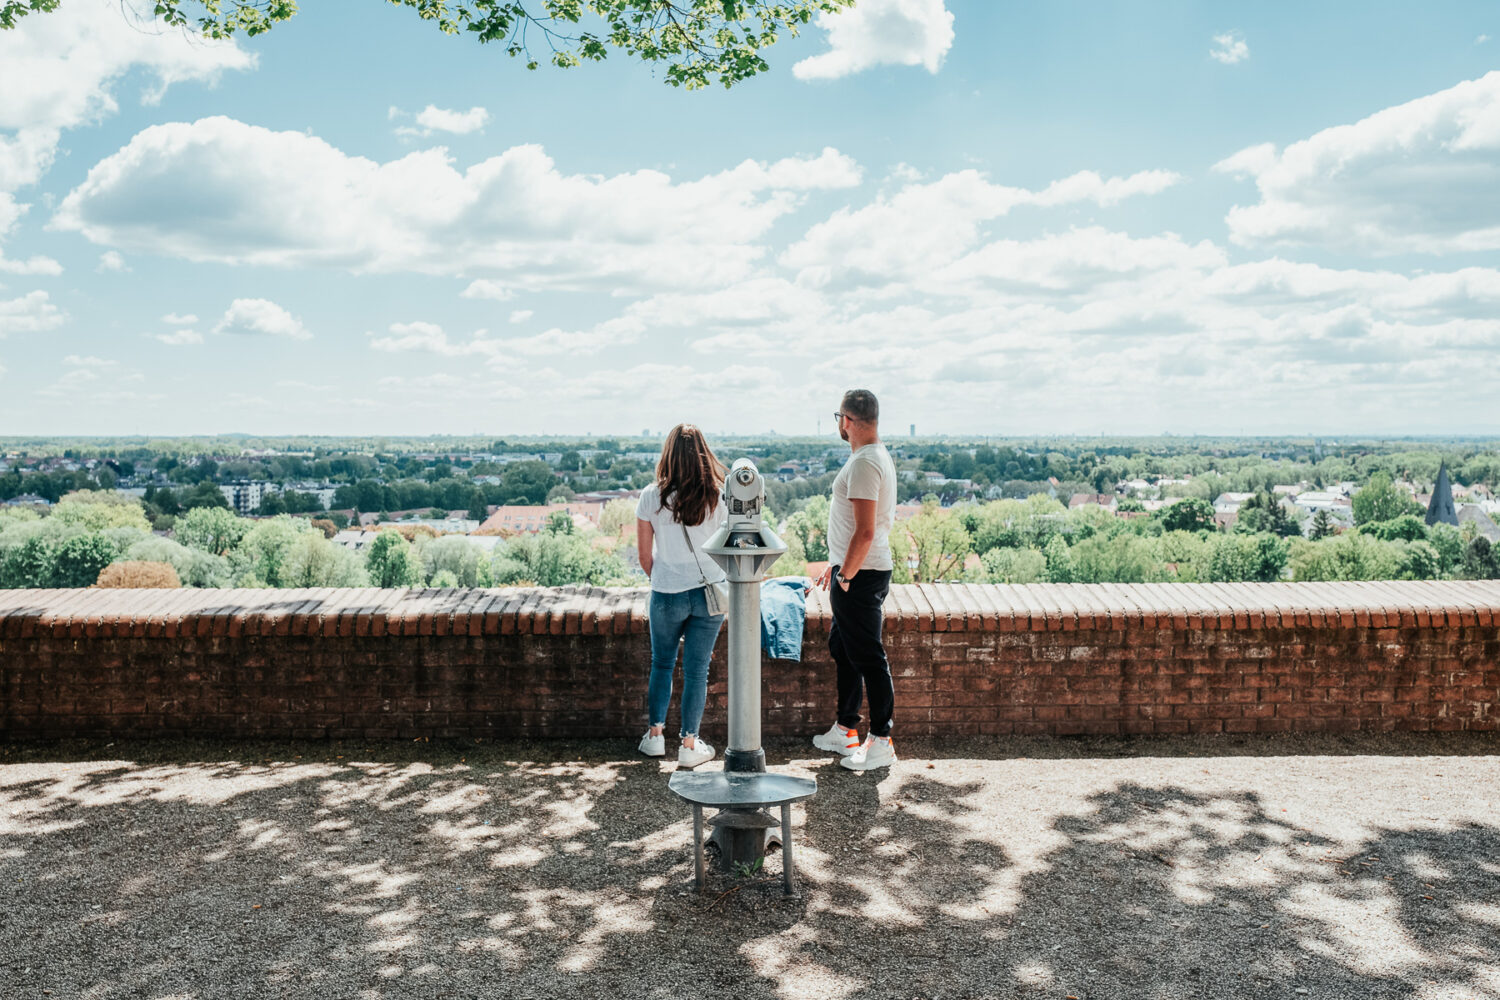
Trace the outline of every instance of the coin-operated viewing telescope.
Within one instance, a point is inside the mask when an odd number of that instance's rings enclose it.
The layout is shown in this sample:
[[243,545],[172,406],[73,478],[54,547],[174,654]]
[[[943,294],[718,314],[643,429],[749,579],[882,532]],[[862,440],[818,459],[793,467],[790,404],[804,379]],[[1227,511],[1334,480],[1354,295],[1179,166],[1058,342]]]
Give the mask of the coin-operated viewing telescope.
[[729,582],[730,596],[728,616],[728,743],[724,758],[724,771],[766,771],[761,743],[760,640],[760,583],[768,567],[788,548],[763,521],[764,481],[752,460],[743,457],[734,463],[724,483],[723,497],[728,519],[702,549],[723,569]]
[[[728,738],[722,774],[678,770],[669,780],[669,789],[694,806],[695,869],[700,890],[703,886],[702,810],[705,806],[721,810],[710,821],[721,867],[728,873],[763,861],[767,847],[779,843],[783,849],[783,875],[787,893],[794,893],[791,847],[790,805],[816,794],[815,779],[766,773],[765,755],[761,743],[761,696],[760,583],[765,571],[788,548],[763,521],[764,481],[752,461],[743,458],[734,463],[724,484],[722,498],[727,520],[702,549],[724,570],[729,583],[728,632]],[[781,808],[780,823],[766,811],[772,806]]]

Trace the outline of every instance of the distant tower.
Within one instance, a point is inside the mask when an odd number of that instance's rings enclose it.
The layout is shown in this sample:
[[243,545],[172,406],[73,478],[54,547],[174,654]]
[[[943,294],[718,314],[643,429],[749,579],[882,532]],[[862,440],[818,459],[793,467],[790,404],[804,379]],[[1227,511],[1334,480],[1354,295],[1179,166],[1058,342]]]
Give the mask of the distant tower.
[[913,422],[910,426],[910,437],[915,438],[915,425]]
[[1451,490],[1451,484],[1446,468],[1446,463],[1442,463],[1425,518],[1426,524],[1430,526],[1439,523],[1448,524],[1457,527],[1459,522]]

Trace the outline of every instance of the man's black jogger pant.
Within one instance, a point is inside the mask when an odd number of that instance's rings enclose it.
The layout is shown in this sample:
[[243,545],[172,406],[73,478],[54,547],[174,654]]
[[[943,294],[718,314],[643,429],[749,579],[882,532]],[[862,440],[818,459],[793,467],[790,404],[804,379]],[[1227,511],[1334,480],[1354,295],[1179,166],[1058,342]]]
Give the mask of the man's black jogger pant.
[[891,571],[862,569],[852,579],[847,592],[834,580],[829,587],[832,618],[829,641],[830,652],[837,666],[838,723],[848,728],[858,727],[862,696],[868,696],[871,735],[889,736],[894,708],[894,690],[889,666],[882,641],[883,603],[890,589]]

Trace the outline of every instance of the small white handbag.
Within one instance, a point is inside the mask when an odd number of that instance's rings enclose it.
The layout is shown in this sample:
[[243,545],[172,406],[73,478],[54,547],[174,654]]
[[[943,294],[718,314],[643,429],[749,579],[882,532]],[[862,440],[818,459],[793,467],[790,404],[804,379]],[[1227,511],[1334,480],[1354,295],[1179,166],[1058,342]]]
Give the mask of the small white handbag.
[[708,614],[712,617],[727,614],[729,599],[729,590],[727,582],[710,583],[707,579],[701,561],[685,525],[679,523],[686,543],[692,553],[700,571],[700,582],[703,587]]

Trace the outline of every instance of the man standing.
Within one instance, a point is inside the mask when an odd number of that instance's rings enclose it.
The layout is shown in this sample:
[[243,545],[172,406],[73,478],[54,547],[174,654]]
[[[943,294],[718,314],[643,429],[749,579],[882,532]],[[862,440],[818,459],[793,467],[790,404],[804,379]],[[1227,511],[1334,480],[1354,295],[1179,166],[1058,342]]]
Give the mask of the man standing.
[[[834,481],[827,535],[830,564],[817,583],[829,591],[832,614],[829,648],[837,667],[838,718],[828,732],[813,737],[815,747],[842,755],[841,766],[857,771],[887,766],[897,761],[890,735],[894,704],[893,682],[882,641],[883,603],[889,591],[893,563],[888,539],[897,499],[895,467],[878,434],[879,403],[869,390],[847,391],[835,416],[841,438],[850,444],[851,456]],[[870,717],[869,736],[862,743],[858,736],[861,702],[867,693]]]

